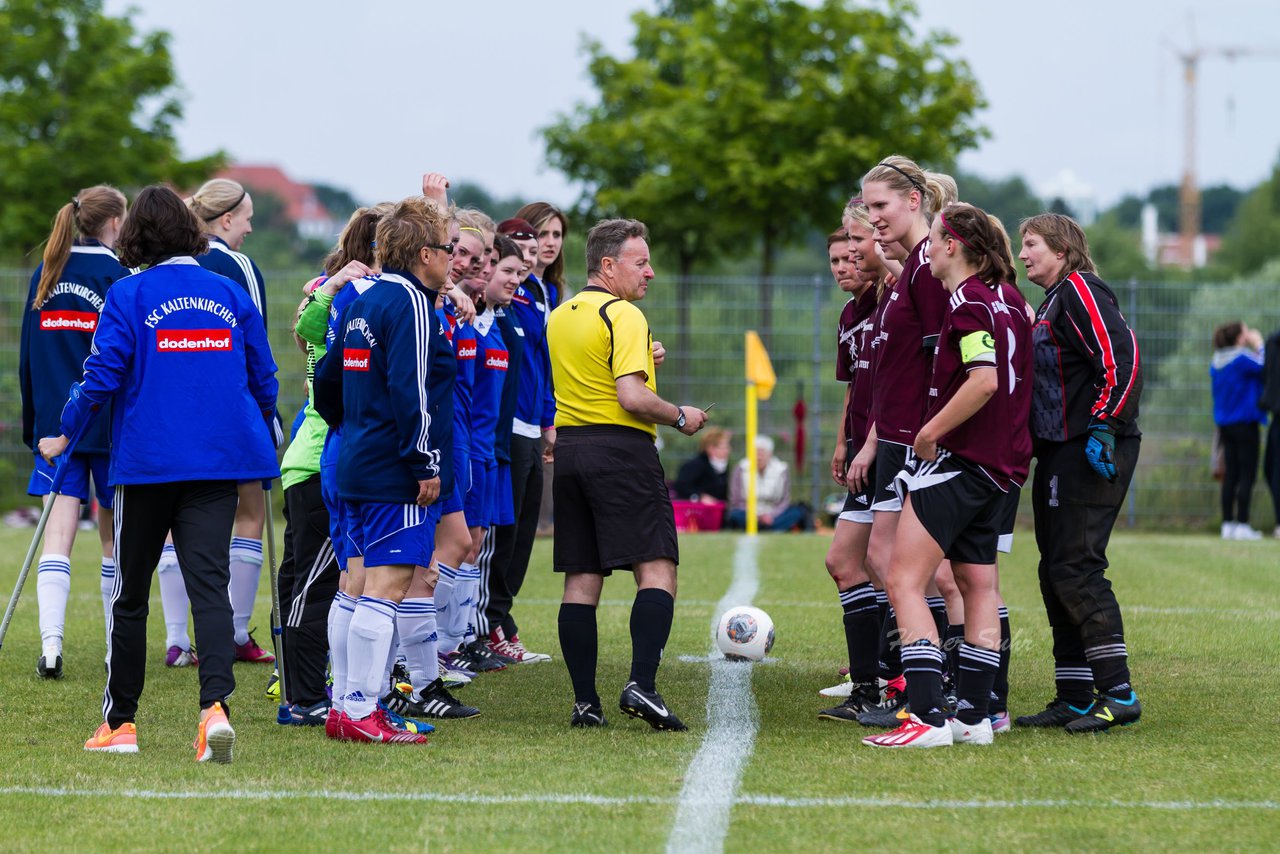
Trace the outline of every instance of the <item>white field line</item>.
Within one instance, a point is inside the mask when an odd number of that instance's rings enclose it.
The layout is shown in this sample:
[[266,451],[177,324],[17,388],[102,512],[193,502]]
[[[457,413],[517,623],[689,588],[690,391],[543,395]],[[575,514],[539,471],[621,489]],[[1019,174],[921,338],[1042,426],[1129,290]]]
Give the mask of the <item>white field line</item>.
[[[707,699],[708,727],[700,747],[687,769],[667,847],[667,852],[722,852],[743,771],[752,754],[758,726],[758,712],[751,686],[752,666],[719,658],[710,662],[711,676]],[[732,606],[750,605],[759,588],[756,537],[738,537],[734,560],[734,572],[731,584],[713,612],[712,631],[719,615]]]
[[[395,792],[336,790],[265,790],[221,789],[205,791],[20,786],[0,787],[0,796],[35,796],[43,798],[93,798],[168,801],[216,800],[275,802],[280,801],[326,801],[407,803],[422,802],[488,806],[530,804],[609,807],[639,805],[668,806],[678,803],[677,798],[635,796],[615,797],[578,793],[554,793],[511,795],[486,795],[469,793]],[[1127,809],[1166,811],[1280,811],[1280,801],[1188,800],[1161,801],[1080,799],[949,800],[945,799],[907,800],[879,797],[792,798],[759,794],[741,794],[732,803],[756,807],[785,809],[878,808],[929,810],[1008,810]]]

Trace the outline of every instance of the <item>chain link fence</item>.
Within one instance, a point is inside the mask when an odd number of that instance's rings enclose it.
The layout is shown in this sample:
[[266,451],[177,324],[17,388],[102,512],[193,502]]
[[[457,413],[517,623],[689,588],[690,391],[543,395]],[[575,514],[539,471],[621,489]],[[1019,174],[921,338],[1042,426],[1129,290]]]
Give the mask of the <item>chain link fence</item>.
[[[792,465],[793,498],[819,508],[840,489],[829,479],[829,463],[844,390],[834,379],[835,328],[845,299],[824,272],[810,277],[655,279],[640,306],[669,355],[658,376],[659,393],[669,399],[704,408],[715,402],[711,422],[734,430],[734,461],[744,454],[741,428],[744,423],[743,332],[752,328],[762,333],[779,379],[771,399],[760,404],[760,430],[776,438],[777,456]],[[1218,522],[1218,486],[1211,476],[1212,410],[1208,371],[1212,330],[1220,323],[1239,318],[1267,334],[1280,326],[1280,282],[1197,283],[1132,281],[1112,283],[1124,313],[1137,333],[1145,376],[1140,422],[1144,435],[1141,461],[1121,524],[1152,529],[1207,529]],[[0,269],[0,509],[32,502],[25,494],[32,454],[22,443],[20,391],[17,370],[21,320],[31,272]],[[289,420],[305,400],[304,359],[293,342],[290,327],[304,284],[314,272],[270,270],[264,273],[268,289],[271,340],[279,368],[281,413]],[[696,450],[696,440],[662,430],[662,456],[670,474]],[[1265,527],[1272,509],[1260,477],[1254,526]],[[1024,294],[1036,305],[1043,294],[1036,286],[1024,285]]]

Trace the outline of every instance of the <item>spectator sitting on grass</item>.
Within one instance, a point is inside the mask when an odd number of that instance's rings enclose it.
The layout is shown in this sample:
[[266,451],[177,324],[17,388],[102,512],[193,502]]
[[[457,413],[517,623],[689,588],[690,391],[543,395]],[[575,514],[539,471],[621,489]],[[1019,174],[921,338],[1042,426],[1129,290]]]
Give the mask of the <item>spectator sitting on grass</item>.
[[[803,506],[791,503],[789,469],[786,463],[774,457],[774,441],[766,435],[758,435],[755,440],[757,463],[757,500],[758,526],[760,531],[788,531],[797,526],[807,530],[809,526],[809,514]],[[729,488],[730,509],[727,519],[730,528],[742,529],[746,527],[747,459],[743,459],[733,470]]]
[[704,432],[699,452],[681,465],[672,490],[676,498],[709,504],[724,503],[728,497],[728,469],[731,433],[724,428],[710,428]]

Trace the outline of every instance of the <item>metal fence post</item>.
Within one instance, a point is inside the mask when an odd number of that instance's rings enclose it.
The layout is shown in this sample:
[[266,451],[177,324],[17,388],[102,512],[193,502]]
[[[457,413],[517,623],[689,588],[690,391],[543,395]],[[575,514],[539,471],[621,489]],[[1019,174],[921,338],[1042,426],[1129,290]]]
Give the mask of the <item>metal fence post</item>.
[[[1137,292],[1138,284],[1136,278],[1131,277],[1129,281],[1129,302],[1127,319],[1136,336],[1137,330],[1135,326],[1137,315]],[[1127,527],[1131,529],[1136,526],[1136,491],[1131,484],[1127,497]]]
[[810,496],[815,520],[822,517],[823,509],[821,501],[823,432],[822,380],[823,376],[822,344],[824,340],[822,316],[824,279],[816,274],[813,278],[813,313],[812,374],[813,402],[809,417],[810,431],[810,473],[811,483]]

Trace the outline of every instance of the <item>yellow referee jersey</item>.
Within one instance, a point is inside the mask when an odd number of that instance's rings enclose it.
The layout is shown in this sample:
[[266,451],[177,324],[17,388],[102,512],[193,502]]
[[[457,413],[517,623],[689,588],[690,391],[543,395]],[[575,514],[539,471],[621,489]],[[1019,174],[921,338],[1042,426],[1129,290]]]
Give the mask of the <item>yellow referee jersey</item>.
[[643,313],[634,305],[600,289],[590,288],[581,291],[553,311],[548,322],[547,338],[557,406],[555,427],[602,425],[619,425],[635,428],[656,437],[656,426],[640,419],[624,410],[619,403],[615,381],[618,377],[643,372],[646,386],[657,394],[651,332]]

